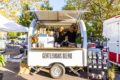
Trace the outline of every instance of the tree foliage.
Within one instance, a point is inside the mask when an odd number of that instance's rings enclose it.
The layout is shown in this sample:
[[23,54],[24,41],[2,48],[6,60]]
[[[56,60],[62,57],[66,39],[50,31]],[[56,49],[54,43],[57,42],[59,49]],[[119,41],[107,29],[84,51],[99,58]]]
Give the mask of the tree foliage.
[[[34,3],[40,2],[42,0],[4,0],[0,2],[0,14],[1,14],[7,17],[8,18],[13,20],[17,22],[19,19],[19,17],[21,14],[22,13],[24,4],[27,4],[30,8],[31,6],[32,8],[33,4],[37,5]],[[39,7],[40,10],[40,5],[38,5],[34,7],[38,7],[37,8]],[[1,8],[1,6],[2,6],[2,7]]]
[[11,38],[16,38],[17,37],[17,33],[15,32],[8,32],[8,36]]
[[52,10],[54,9],[50,6],[49,1],[46,1],[43,5],[42,3],[41,10]]
[[62,8],[66,10],[71,6],[67,7],[69,6],[66,6],[66,5],[71,5],[72,3],[72,7],[76,7],[76,10],[83,9],[81,10],[85,9],[86,11],[90,11],[85,13],[80,17],[85,21],[87,27],[88,37],[94,36],[92,37],[97,38],[102,38],[103,22],[105,20],[112,17],[117,15],[120,14],[120,0],[66,0],[67,2],[67,3],[65,6],[65,8]]
[[30,9],[28,4],[24,3],[25,4],[21,7],[23,7],[22,14],[19,19],[18,22],[20,24],[26,27],[30,27],[29,26],[31,22],[34,17],[31,12],[29,12]]
[[70,3],[66,5],[63,7],[63,10],[75,10],[75,6],[74,6]]

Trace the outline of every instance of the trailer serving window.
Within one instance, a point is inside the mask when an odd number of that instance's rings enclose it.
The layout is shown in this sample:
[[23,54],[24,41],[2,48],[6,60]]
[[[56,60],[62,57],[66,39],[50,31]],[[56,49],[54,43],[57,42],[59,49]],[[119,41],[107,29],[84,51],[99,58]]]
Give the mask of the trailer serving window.
[[[37,29],[35,29],[35,33],[34,34],[32,37],[32,47],[35,48],[37,47],[42,48],[55,48],[64,47],[75,48],[79,47],[77,48],[81,48],[81,47],[80,43],[81,45],[82,41],[81,35],[79,31],[74,32],[70,32],[71,28],[71,25],[69,26],[58,25],[50,26],[41,25],[40,27],[39,25]],[[60,30],[61,28],[65,29],[63,31],[65,32],[60,32]],[[79,44],[79,46],[77,46],[78,44]]]
[[[36,19],[37,17],[35,28],[34,26],[34,31],[31,37],[31,45],[32,49],[39,48],[81,48],[82,46],[82,40],[80,32],[79,24],[76,19],[76,14],[75,16],[76,12],[74,11],[69,12],[71,11],[56,12],[58,11],[55,12],[43,11],[41,12],[36,12]],[[61,31],[62,30],[64,31]]]
[[[29,33],[29,38],[28,43],[30,43],[28,49],[28,65],[31,66],[50,66],[53,64],[59,63],[64,65],[65,67],[72,66],[81,66],[79,67],[87,66],[87,37],[86,28],[83,20],[77,20],[78,16],[76,11],[38,11],[40,12],[35,12],[36,16],[36,19],[33,20],[30,26]],[[76,27],[77,32],[76,38],[75,36],[71,37],[70,38],[72,39],[75,37],[75,39],[74,43],[70,43],[69,45],[69,39],[66,35],[70,35],[68,33],[69,29],[70,31],[71,25],[75,25]],[[58,36],[60,31],[64,30],[65,37],[60,39],[63,40],[63,46],[61,41],[61,44],[57,41],[61,38],[56,37]],[[79,47],[76,45],[80,43],[83,44],[82,47],[79,45],[80,47]],[[82,40],[80,39],[83,39],[83,43]],[[81,37],[82,35],[82,38]]]

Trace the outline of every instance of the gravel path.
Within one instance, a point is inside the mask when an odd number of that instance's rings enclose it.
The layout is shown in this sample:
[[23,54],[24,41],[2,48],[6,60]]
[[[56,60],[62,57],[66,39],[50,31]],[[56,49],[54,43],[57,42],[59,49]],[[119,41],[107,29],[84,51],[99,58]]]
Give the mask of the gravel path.
[[77,76],[72,73],[67,73],[62,77],[59,79],[52,79],[49,74],[49,71],[45,69],[44,69],[37,74],[33,75],[26,74],[22,74],[18,75],[17,73],[19,72],[19,63],[14,63],[8,62],[10,63],[7,63],[6,67],[1,70],[0,73],[4,73],[4,77],[3,80],[88,80],[84,78],[81,78]]

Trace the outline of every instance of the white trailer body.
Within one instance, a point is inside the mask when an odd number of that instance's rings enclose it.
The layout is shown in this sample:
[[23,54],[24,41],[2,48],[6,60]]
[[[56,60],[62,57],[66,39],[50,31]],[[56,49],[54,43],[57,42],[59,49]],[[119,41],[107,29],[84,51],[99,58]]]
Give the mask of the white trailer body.
[[[54,25],[52,26],[59,25],[65,25],[70,26],[72,24],[73,20],[75,24],[77,20],[76,14],[78,13],[75,11],[62,11],[58,12],[52,11],[40,11],[40,16],[37,12],[39,18],[41,18],[37,21],[38,20],[33,20],[33,21],[30,27],[29,32],[29,42],[28,59],[28,65],[31,66],[50,66],[50,65],[55,63],[59,63],[65,66],[66,67],[70,66],[79,67],[86,67],[87,65],[87,34],[85,25],[83,21],[84,20],[81,20],[78,22],[80,31],[79,29],[78,31],[81,32],[81,35],[83,39],[83,47],[81,48],[32,48],[30,42],[31,41],[30,36],[34,34],[35,28],[35,24],[39,22],[41,22],[41,24],[48,25]],[[72,18],[70,17],[71,15],[72,17]],[[71,19],[66,19],[69,18]],[[45,17],[46,16],[48,17]],[[54,17],[51,17],[52,16]],[[41,19],[42,18],[44,19]],[[47,22],[44,22],[45,21]],[[49,22],[50,21],[52,22]]]
[[120,66],[120,15],[118,16],[116,16],[114,17],[104,21],[103,26],[103,34],[104,38],[108,39],[107,40],[108,53],[109,61],[114,64]]
[[73,49],[75,48],[70,49],[66,49],[58,48],[59,49],[55,48],[57,49],[53,48],[55,49],[45,49],[47,50],[43,49],[44,50],[34,49],[33,51],[29,52],[29,57],[28,59],[29,63],[28,61],[29,66],[34,66],[38,65],[39,66],[49,66],[53,64],[54,63],[58,63],[62,64],[66,67],[70,66],[77,67],[83,67],[84,65],[84,57],[83,59],[84,54],[82,49]]

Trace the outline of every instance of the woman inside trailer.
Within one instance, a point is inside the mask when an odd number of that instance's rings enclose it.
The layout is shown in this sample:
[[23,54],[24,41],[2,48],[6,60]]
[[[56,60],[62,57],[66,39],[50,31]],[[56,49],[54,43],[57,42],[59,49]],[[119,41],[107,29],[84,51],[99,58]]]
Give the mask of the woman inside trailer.
[[57,35],[57,41],[56,39],[57,44],[61,46],[61,45],[65,40],[65,35],[64,28],[65,27],[61,26]]

